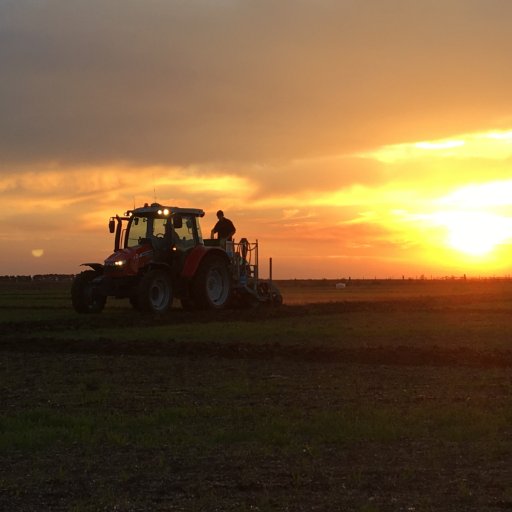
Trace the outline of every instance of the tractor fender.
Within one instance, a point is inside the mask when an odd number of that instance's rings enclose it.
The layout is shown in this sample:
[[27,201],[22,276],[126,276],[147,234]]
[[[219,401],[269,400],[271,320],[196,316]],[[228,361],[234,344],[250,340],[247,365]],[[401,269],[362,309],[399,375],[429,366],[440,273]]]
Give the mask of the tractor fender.
[[220,256],[225,259],[228,264],[230,263],[229,258],[224,250],[217,247],[209,247],[202,245],[198,245],[187,255],[181,275],[184,278],[190,279],[194,277],[198,269],[204,258],[214,254]]
[[87,266],[98,272],[102,272],[104,268],[104,267],[102,264],[98,263],[83,263],[79,266]]

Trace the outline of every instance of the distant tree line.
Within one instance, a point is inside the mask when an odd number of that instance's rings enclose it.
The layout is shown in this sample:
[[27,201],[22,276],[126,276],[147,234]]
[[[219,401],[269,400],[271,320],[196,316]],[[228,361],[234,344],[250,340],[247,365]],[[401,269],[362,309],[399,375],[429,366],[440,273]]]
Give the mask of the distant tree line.
[[38,281],[36,282],[45,281],[70,281],[74,279],[74,274],[38,274],[36,275],[4,275],[0,276],[0,282],[27,282]]

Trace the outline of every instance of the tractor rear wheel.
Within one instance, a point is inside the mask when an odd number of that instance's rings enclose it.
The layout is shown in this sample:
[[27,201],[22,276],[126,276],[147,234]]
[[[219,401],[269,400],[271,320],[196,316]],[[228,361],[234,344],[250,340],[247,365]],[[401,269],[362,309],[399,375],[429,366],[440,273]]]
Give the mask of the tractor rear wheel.
[[230,300],[232,288],[231,277],[227,262],[223,258],[216,256],[212,256],[205,259],[201,265],[194,280],[193,290],[194,292],[194,301],[200,309],[221,309],[227,306]]
[[101,274],[93,270],[86,270],[77,275],[73,281],[71,289],[72,303],[73,307],[78,313],[89,314],[100,313],[104,308],[106,301],[106,296],[97,293],[94,289],[92,281]]
[[152,270],[145,274],[140,281],[138,289],[138,297],[137,304],[141,311],[158,313],[162,313],[170,309],[172,305],[172,286],[170,276],[165,271],[159,270]]

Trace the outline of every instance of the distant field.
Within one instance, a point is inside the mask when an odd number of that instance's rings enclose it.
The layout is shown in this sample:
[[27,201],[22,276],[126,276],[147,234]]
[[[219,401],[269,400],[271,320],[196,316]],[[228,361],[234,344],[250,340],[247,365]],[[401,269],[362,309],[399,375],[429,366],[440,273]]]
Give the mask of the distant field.
[[[332,301],[388,300],[399,299],[429,297],[450,297],[462,299],[473,296],[492,296],[504,298],[512,294],[512,280],[505,279],[485,280],[474,279],[432,280],[355,280],[351,281],[315,280],[277,281],[287,304],[293,304]],[[346,288],[336,289],[335,285],[340,282],[345,284]]]
[[126,301],[110,301],[101,316],[80,316],[70,309],[69,283],[0,283],[0,510],[132,511],[141,510],[209,510],[492,511],[512,508],[512,323],[512,282],[507,280],[373,281],[349,281],[344,289],[335,289],[336,281],[278,281],[286,303],[279,309],[192,313],[177,308],[159,318],[134,312]]
[[[492,279],[400,280],[389,279],[361,280],[280,280],[274,281],[282,292],[286,304],[296,304],[332,301],[387,300],[420,297],[444,297],[449,296],[462,298],[473,295],[505,297],[512,293],[512,279]],[[70,282],[17,282],[0,281],[0,299],[6,299],[14,293],[14,300],[22,300],[26,297],[31,297],[40,301],[57,301],[61,300],[65,303],[69,303],[69,296]],[[120,300],[111,300],[108,306],[129,307],[128,301]],[[337,283],[343,283],[346,288],[336,289]]]

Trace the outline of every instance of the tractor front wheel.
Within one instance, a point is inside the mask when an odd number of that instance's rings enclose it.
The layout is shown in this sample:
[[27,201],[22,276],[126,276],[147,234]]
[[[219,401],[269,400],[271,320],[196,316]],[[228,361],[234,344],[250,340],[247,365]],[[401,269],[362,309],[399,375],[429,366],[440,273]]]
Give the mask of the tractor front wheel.
[[159,270],[152,270],[143,276],[139,285],[137,305],[141,311],[157,313],[163,313],[172,307],[172,286],[170,276],[165,271]]
[[230,272],[227,262],[221,257],[212,256],[203,261],[194,280],[194,301],[201,309],[221,309],[226,307],[230,301],[232,285]]
[[92,283],[93,280],[101,274],[93,270],[86,270],[77,275],[73,281],[71,289],[72,303],[75,310],[79,313],[87,314],[96,313],[100,313],[104,308],[106,301],[106,297],[96,292]]

